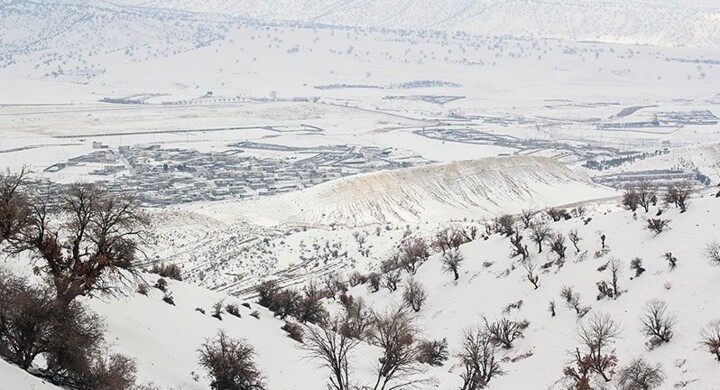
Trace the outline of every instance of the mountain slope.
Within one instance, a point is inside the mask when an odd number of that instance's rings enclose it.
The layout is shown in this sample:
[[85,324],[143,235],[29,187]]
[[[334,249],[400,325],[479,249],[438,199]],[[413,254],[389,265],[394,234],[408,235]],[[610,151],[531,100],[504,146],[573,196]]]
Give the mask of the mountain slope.
[[268,2],[215,0],[199,2],[195,0],[119,0],[121,4],[153,8],[168,8],[228,14],[261,20],[290,21],[349,26],[403,29],[432,29],[450,31],[459,30],[477,34],[530,36],[676,46],[706,46],[717,47],[720,43],[720,31],[718,24],[720,9],[715,1],[675,1],[661,0],[637,1],[587,0],[583,1],[537,0],[447,0],[443,1],[425,0],[382,1],[360,0],[341,1],[335,0],[287,0]]
[[245,217],[260,223],[290,223],[358,225],[391,222],[441,221],[452,219],[481,218],[507,212],[519,212],[521,208],[542,207],[611,196],[615,193],[593,184],[584,177],[550,158],[521,156],[489,158],[358,175],[326,183],[298,192],[244,202],[233,202],[203,207],[203,213]]

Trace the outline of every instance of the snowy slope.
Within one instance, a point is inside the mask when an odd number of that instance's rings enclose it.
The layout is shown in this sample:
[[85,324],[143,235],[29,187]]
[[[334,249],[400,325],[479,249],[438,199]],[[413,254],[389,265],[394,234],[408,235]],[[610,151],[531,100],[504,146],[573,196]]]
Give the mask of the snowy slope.
[[717,2],[705,0],[696,1],[644,0],[623,1],[609,0],[481,0],[411,0],[395,1],[353,0],[349,1],[327,0],[238,1],[222,0],[203,1],[189,0],[119,0],[118,3],[152,8],[170,8],[202,12],[220,13],[262,20],[283,21],[366,27],[402,29],[430,29],[450,31],[458,30],[480,34],[546,37],[673,46],[719,47],[720,43],[720,30],[717,26],[720,12]]
[[[480,325],[484,316],[491,320],[500,318],[506,305],[522,300],[522,306],[505,315],[514,319],[530,321],[524,338],[516,340],[512,349],[497,351],[506,375],[494,378],[489,388],[495,390],[533,389],[557,389],[569,352],[577,345],[576,330],[580,322],[573,311],[564,307],[558,294],[561,286],[573,286],[582,296],[582,303],[593,306],[587,318],[595,313],[608,313],[621,324],[622,335],[614,346],[621,367],[638,356],[662,365],[667,377],[662,389],[681,388],[707,390],[719,390],[718,364],[699,343],[699,329],[709,321],[719,317],[720,296],[717,285],[720,269],[709,264],[703,253],[705,244],[719,238],[717,222],[720,218],[720,199],[708,197],[693,199],[688,212],[683,214],[674,209],[666,210],[662,216],[671,220],[670,229],[656,236],[644,228],[645,213],[633,214],[610,203],[590,208],[586,217],[593,218],[587,225],[577,218],[550,224],[553,230],[564,233],[576,228],[581,239],[579,255],[570,247],[564,266],[553,264],[540,273],[540,286],[536,291],[525,279],[525,273],[518,260],[509,258],[509,240],[498,235],[464,245],[461,249],[466,258],[457,282],[441,271],[440,254],[434,255],[420,267],[414,278],[428,289],[428,300],[416,317],[423,337],[434,339],[448,338],[451,358],[442,368],[428,368],[426,375],[437,380],[437,385],[423,388],[450,389],[459,387],[461,370],[453,355],[459,351],[462,331]],[[257,350],[257,364],[266,376],[270,389],[323,389],[328,374],[280,329],[283,323],[251,301],[251,309],[240,306],[242,319],[224,314],[222,321],[195,311],[196,306],[208,310],[216,301],[241,302],[233,298],[180,282],[170,281],[169,286],[177,306],[171,306],[161,301],[162,294],[153,288],[148,297],[132,293],[126,298],[89,301],[90,306],[107,320],[109,338],[115,345],[115,349],[134,357],[138,364],[138,377],[141,382],[152,382],[162,388],[205,389],[209,382],[197,365],[197,347],[221,328],[234,337],[246,338]],[[654,297],[665,300],[678,321],[673,340],[651,351],[646,349],[640,330],[639,317],[645,303]],[[609,271],[597,271],[613,257],[624,263],[619,283],[624,293],[616,300],[595,300],[597,281],[609,279]],[[370,382],[378,349],[362,344],[351,356],[353,364],[352,376],[360,383]],[[370,293],[363,285],[350,289],[349,294],[364,297],[376,311],[400,303],[403,291]],[[22,388],[41,388],[38,381],[0,362],[0,372]],[[630,258],[641,256],[647,271],[637,279],[628,268]],[[532,261],[539,265],[556,260],[547,250],[541,254],[529,244]],[[671,271],[662,256],[670,250],[678,259],[678,267]],[[606,234],[609,251],[598,258],[594,253],[600,250],[599,233]],[[546,308],[550,299],[558,302],[557,317],[551,317]],[[326,304],[333,310],[339,309],[338,303],[327,299]],[[248,314],[256,308],[260,313],[259,321]],[[151,285],[157,277],[147,274]]]
[[213,204],[203,208],[202,212],[212,216],[236,217],[261,223],[319,224],[362,225],[391,222],[441,221],[466,217],[481,218],[505,212],[516,212],[529,206],[542,207],[611,196],[615,193],[593,184],[584,177],[573,172],[563,165],[549,158],[518,156],[479,159],[358,175],[329,182],[301,191],[269,198],[262,198],[250,201]]

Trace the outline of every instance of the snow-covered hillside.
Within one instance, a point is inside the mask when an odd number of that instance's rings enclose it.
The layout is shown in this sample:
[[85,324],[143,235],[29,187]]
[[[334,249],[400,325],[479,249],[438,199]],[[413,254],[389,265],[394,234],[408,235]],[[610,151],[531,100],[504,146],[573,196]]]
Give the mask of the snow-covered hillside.
[[213,0],[209,1],[183,0],[158,1],[138,0],[119,0],[120,4],[162,9],[172,8],[200,12],[210,12],[263,20],[296,21],[301,23],[414,30],[427,29],[450,31],[464,31],[475,34],[510,35],[667,46],[719,47],[720,43],[720,31],[717,27],[720,16],[720,6],[712,0],[692,1],[656,0],[652,1],[580,0],[544,0],[454,0],[444,1],[424,0],[384,1],[364,0],[339,1],[335,0],[285,0],[278,2]]
[[614,192],[593,184],[589,180],[550,158],[522,156],[518,157],[501,157],[470,160],[358,175],[322,184],[309,189],[280,196],[240,202],[213,204],[203,207],[202,212],[215,217],[223,216],[262,223],[277,224],[344,225],[351,226],[393,223],[413,223],[421,221],[438,221],[467,218],[481,218],[506,212],[519,212],[521,208],[549,206],[613,196]]
[[[576,229],[581,240],[578,253],[571,245],[563,262],[546,248],[541,254],[529,240],[529,231],[523,231],[539,281],[539,288],[533,289],[519,258],[509,258],[510,241],[498,234],[463,245],[460,250],[465,258],[457,281],[442,270],[442,254],[435,254],[420,266],[413,279],[425,286],[429,297],[415,317],[424,339],[447,339],[451,355],[443,367],[424,366],[425,376],[436,379],[436,385],[422,388],[447,389],[459,388],[462,369],[454,356],[460,349],[463,330],[482,325],[484,316],[490,321],[504,317],[529,322],[523,337],[515,340],[511,349],[496,349],[497,358],[505,374],[492,379],[488,387],[495,390],[528,389],[560,389],[563,369],[571,358],[569,352],[579,345],[576,329],[597,313],[607,313],[620,324],[621,334],[613,346],[620,368],[639,357],[661,365],[666,377],[661,389],[677,388],[719,390],[718,363],[699,342],[700,327],[719,316],[720,296],[717,290],[720,268],[711,264],[704,253],[706,244],[719,238],[717,222],[720,218],[720,201],[712,196],[692,199],[688,211],[680,214],[677,209],[666,209],[661,217],[671,220],[668,228],[657,236],[645,228],[645,219],[656,214],[655,206],[646,214],[640,211],[636,215],[611,203],[589,207],[584,217],[549,223],[552,230],[564,234]],[[165,388],[205,389],[209,381],[198,366],[196,348],[222,328],[231,336],[247,339],[257,350],[257,364],[265,375],[270,389],[321,389],[330,373],[281,330],[282,322],[250,300],[251,308],[240,306],[242,319],[224,313],[222,322],[209,315],[212,305],[219,301],[241,303],[237,299],[171,280],[168,286],[177,305],[172,306],[162,301],[162,293],[152,288],[148,297],[131,292],[128,298],[89,301],[91,307],[106,319],[109,339],[115,344],[115,349],[134,357],[138,364],[138,380]],[[672,339],[652,350],[646,348],[640,322],[644,306],[652,298],[667,302],[669,314],[677,319]],[[366,284],[350,288],[347,294],[364,298],[372,309],[379,310],[402,303],[402,291],[410,276],[403,270],[400,290],[370,293]],[[352,376],[359,383],[369,383],[379,350],[363,343],[351,354]],[[620,261],[619,298],[596,300],[597,282],[611,280],[607,263],[614,258]],[[565,306],[559,294],[562,286],[570,286],[581,295],[581,303],[591,309],[582,319]],[[4,379],[9,378],[23,388],[45,388],[37,381],[2,362],[0,369]],[[645,271],[638,278],[628,266],[634,257],[642,257]],[[664,257],[668,251],[677,259],[677,267],[672,270]],[[337,302],[326,298],[325,303],[332,312],[342,310]],[[548,313],[548,303],[557,301],[556,317]],[[606,235],[607,249],[601,249],[600,235]],[[154,283],[157,276],[145,275],[149,282]],[[259,320],[249,314],[258,309]],[[208,314],[201,314],[196,308],[203,308]],[[537,220],[548,218],[537,214]]]

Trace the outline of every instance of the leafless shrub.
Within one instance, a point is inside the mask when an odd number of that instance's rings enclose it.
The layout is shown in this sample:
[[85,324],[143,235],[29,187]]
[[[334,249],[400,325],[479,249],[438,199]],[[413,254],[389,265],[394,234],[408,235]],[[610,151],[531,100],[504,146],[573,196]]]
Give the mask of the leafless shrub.
[[393,292],[398,289],[398,285],[401,280],[401,274],[400,270],[394,269],[396,270],[389,271],[383,275],[381,283],[383,287],[387,288],[389,291]]
[[258,304],[265,307],[269,307],[273,300],[274,295],[278,293],[280,290],[278,283],[274,280],[267,280],[255,286],[255,290],[258,295]]
[[415,280],[409,277],[403,293],[403,300],[405,304],[411,308],[416,312],[420,310],[425,301],[427,297],[427,293],[425,288],[421,284]]
[[348,277],[348,282],[351,287],[354,287],[358,285],[366,283],[368,279],[366,276],[357,271],[355,271]]
[[576,251],[576,254],[580,252],[578,244],[582,239],[579,235],[577,230],[571,230],[568,234],[568,236]]
[[688,202],[688,198],[692,191],[692,187],[689,183],[685,182],[678,185],[673,184],[669,186],[663,198],[666,204],[671,204],[679,208],[680,208],[681,212],[685,212],[687,210]]
[[631,211],[636,211],[640,203],[639,198],[639,193],[633,188],[628,186],[624,192],[622,200],[622,205],[629,209]]
[[154,289],[155,288],[163,292],[166,292],[167,290],[168,283],[167,282],[164,278],[159,278],[154,285]]
[[285,323],[281,329],[288,333],[288,336],[294,340],[299,341],[297,342],[303,343],[303,338],[304,332],[302,326],[295,322],[285,321]]
[[677,320],[667,312],[667,302],[655,299],[647,303],[644,313],[641,318],[643,333],[650,338],[647,343],[648,347],[652,349],[663,343],[669,342],[673,335],[673,328]]
[[511,243],[512,247],[512,251],[510,255],[511,258],[518,256],[522,256],[522,261],[526,261],[529,256],[529,253],[526,245],[523,244],[523,236],[520,235],[518,230],[510,238]]
[[211,379],[211,389],[218,390],[234,389],[239,390],[262,390],[266,389],[261,372],[256,366],[254,360],[255,352],[253,347],[243,340],[232,339],[221,330],[214,339],[205,341],[198,350],[200,365],[208,371]]
[[399,258],[400,264],[404,267],[406,271],[412,275],[416,273],[420,264],[427,260],[430,254],[427,244],[423,240],[418,239],[406,242],[402,248]]
[[461,375],[463,382],[461,390],[477,390],[486,388],[491,379],[504,374],[504,372],[501,367],[495,356],[495,346],[488,335],[480,330],[474,331],[466,331],[464,336],[462,349],[458,356],[464,371]]
[[174,298],[171,292],[167,291],[166,291],[163,296],[162,301],[173,306],[175,306]]
[[448,349],[448,344],[446,338],[441,340],[425,340],[418,343],[418,354],[417,358],[418,362],[438,367],[442,366],[449,356]]
[[229,314],[238,318],[242,318],[242,316],[240,313],[238,305],[234,303],[230,303],[226,304],[225,309]]
[[675,269],[677,267],[677,263],[678,259],[670,252],[666,252],[664,255],[664,257],[668,263],[671,270]]
[[454,277],[454,281],[459,279],[459,270],[464,260],[464,257],[459,250],[454,250],[446,252],[442,257],[443,270],[447,273],[452,273]]
[[529,324],[527,321],[519,322],[513,321],[506,318],[503,318],[495,322],[490,323],[484,318],[486,332],[490,336],[490,340],[497,346],[501,346],[506,349],[512,348],[512,344],[515,339],[523,337],[523,332]]
[[549,237],[549,242],[551,251],[557,254],[559,259],[561,260],[565,258],[565,253],[567,248],[565,244],[565,239],[563,235],[558,233],[558,234]]
[[146,283],[140,283],[138,284],[137,293],[138,293],[145,296],[148,296],[148,284]]
[[155,263],[149,271],[151,273],[157,274],[165,278],[173,279],[178,281],[182,281],[182,273],[179,267],[175,264],[170,263],[166,264],[159,264]]
[[709,353],[713,354],[720,363],[720,319],[715,319],[706,325],[701,331],[701,343],[707,348]]
[[653,218],[647,220],[648,226],[647,224],[647,229],[652,231],[657,235],[661,233],[668,225],[670,221],[665,219],[661,219]]
[[542,253],[542,243],[546,241],[552,234],[552,231],[547,223],[541,222],[534,222],[530,227],[532,240],[538,245],[538,249],[539,253]]
[[365,339],[372,323],[371,313],[362,297],[356,299],[350,296],[347,300],[341,301],[345,310],[345,315],[342,319],[338,331],[342,332],[345,336],[360,340]]
[[720,242],[714,241],[706,245],[705,254],[708,259],[713,265],[720,266]]
[[630,265],[630,269],[635,272],[635,278],[636,278],[643,274],[646,270],[643,266],[643,262],[641,258],[637,257],[632,259]]
[[662,385],[665,379],[664,371],[660,365],[652,366],[640,358],[634,360],[619,371],[619,384],[621,390],[650,390],[658,388]]
[[519,217],[524,229],[528,229],[531,226],[533,217],[535,215],[535,211],[531,209],[522,209]]
[[333,298],[339,293],[342,292],[347,291],[347,283],[343,282],[340,276],[337,272],[332,272],[323,277],[323,283],[325,290],[329,292],[330,297]]
[[515,218],[509,214],[505,214],[495,219],[495,224],[494,228],[496,232],[509,237],[515,232]]
[[212,312],[211,316],[217,319],[222,321],[222,317],[223,303],[224,302],[221,301],[217,302],[213,305]]
[[381,284],[381,280],[382,278],[380,274],[375,272],[371,272],[368,276],[368,290],[372,292],[378,292],[380,288]]
[[556,304],[554,300],[549,301],[548,310],[550,313],[552,318],[556,316]]
[[554,222],[557,222],[564,219],[566,220],[571,218],[571,215],[564,209],[555,208],[551,208],[545,211],[547,212],[547,213],[551,218]]
[[528,261],[524,263],[524,267],[526,271],[526,279],[533,285],[534,289],[538,289],[539,287],[539,276],[536,271],[536,267],[537,268],[535,264],[529,261]]
[[565,302],[567,307],[574,310],[579,318],[583,317],[589,312],[591,308],[587,306],[582,305],[581,300],[581,296],[577,291],[576,293],[572,287],[564,286],[561,290],[560,295]]

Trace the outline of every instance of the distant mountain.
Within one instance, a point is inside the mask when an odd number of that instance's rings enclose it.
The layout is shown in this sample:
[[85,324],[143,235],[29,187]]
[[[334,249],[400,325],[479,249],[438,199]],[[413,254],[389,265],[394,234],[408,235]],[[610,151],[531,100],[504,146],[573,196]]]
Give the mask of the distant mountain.
[[117,4],[150,8],[166,8],[202,12],[219,13],[267,21],[298,21],[306,23],[398,29],[428,29],[452,31],[458,30],[479,34],[566,38],[580,40],[594,40],[607,42],[672,46],[716,47],[720,45],[720,3],[709,0],[632,0],[628,1],[606,0],[402,0],[279,0],[275,1],[223,0],[117,0]]

